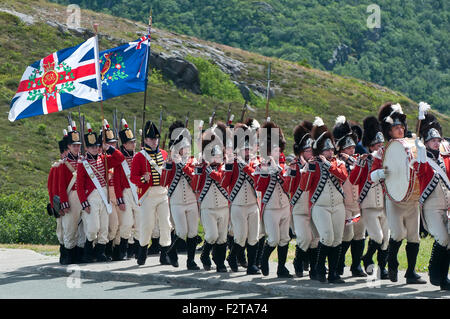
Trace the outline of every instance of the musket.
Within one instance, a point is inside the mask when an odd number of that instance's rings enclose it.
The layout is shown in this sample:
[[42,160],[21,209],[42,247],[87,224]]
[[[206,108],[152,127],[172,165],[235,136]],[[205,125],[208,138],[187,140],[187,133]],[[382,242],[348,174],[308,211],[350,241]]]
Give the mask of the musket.
[[136,116],[134,116],[133,129],[133,136],[137,137],[136,136]]
[[124,117],[124,115],[122,111],[120,115],[119,127],[119,131],[123,130],[122,129],[122,120]]
[[214,122],[214,121],[216,114],[217,108],[217,104],[214,109],[210,118],[209,119],[209,128],[211,128]]
[[242,109],[241,117],[240,119],[240,123],[243,123],[244,121],[245,114],[247,110],[247,100],[245,100],[244,105]]
[[85,152],[86,147],[84,138],[85,126],[85,115],[83,115],[82,118],[82,122],[80,126],[81,126],[81,134],[83,138],[82,139],[82,148],[84,148],[84,151],[82,151],[82,155],[84,156],[86,151]]
[[117,109],[115,109],[113,113],[113,131],[115,136],[118,137],[118,131],[117,114]]
[[271,71],[271,62],[269,62],[268,70],[267,75],[267,86],[266,103],[266,115],[265,113],[266,120],[269,116],[269,110],[270,92],[270,87],[271,79],[270,81]]
[[226,125],[228,126],[230,120],[231,114],[231,102],[228,107],[227,116]]
[[158,128],[159,130],[160,135],[162,131],[162,116],[163,112],[161,107],[159,122],[159,126]]
[[151,8],[149,17],[148,28],[149,44],[147,47],[147,76],[145,85],[144,96],[143,112],[142,121],[142,126],[141,141],[141,145],[143,148],[144,144],[144,140],[145,120],[145,115],[147,99],[148,83],[148,79],[150,76],[150,54],[151,31],[152,25],[152,10]]
[[163,142],[162,145],[162,149],[165,150],[165,147],[167,139],[168,133],[166,132],[164,136]]
[[185,127],[188,128],[189,116],[189,110],[185,118]]
[[[78,106],[78,116],[80,128],[81,138],[81,154],[84,155],[85,151],[84,131],[84,121],[83,123],[80,110],[80,106]],[[84,119],[84,116],[83,117]]]

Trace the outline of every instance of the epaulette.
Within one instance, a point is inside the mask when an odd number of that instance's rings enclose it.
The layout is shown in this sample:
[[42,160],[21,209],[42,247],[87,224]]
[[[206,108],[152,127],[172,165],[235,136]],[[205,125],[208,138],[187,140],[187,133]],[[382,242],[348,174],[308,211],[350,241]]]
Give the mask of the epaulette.
[[52,167],[58,167],[63,161],[64,160],[59,160],[55,162],[52,164]]

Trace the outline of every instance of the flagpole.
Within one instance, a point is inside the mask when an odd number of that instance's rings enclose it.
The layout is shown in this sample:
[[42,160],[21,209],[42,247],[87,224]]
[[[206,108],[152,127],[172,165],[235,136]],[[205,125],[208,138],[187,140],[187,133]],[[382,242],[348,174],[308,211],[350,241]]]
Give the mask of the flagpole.
[[151,37],[152,17],[152,10],[151,8],[150,13],[148,25],[148,30],[147,34],[148,38],[147,57],[147,68],[146,72],[147,76],[145,82],[144,99],[143,110],[142,125],[141,146],[142,147],[144,147],[144,138],[145,134],[144,130],[145,126],[145,115],[147,99],[148,83],[148,77],[150,76],[149,71],[150,73],[150,47]]
[[[102,154],[104,155],[105,161],[105,174],[107,193],[107,201],[109,205],[110,203],[109,180],[108,163],[107,159],[107,155],[105,151],[102,146]],[[103,100],[100,100],[101,109],[102,123],[102,143],[106,145],[106,134],[105,130],[106,126],[104,124],[105,119],[104,118],[104,113]],[[95,36],[98,37],[98,28],[99,24],[98,23],[94,23],[93,28],[94,26]],[[96,62],[97,63],[99,63],[98,58]]]

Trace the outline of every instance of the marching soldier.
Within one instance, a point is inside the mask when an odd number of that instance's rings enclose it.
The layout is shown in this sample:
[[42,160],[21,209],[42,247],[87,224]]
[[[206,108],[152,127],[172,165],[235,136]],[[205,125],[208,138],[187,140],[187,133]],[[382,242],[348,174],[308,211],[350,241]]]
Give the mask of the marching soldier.
[[224,175],[223,166],[224,150],[226,135],[226,127],[224,123],[219,122],[212,128],[204,132],[202,136],[202,162],[196,165],[193,183],[194,191],[199,194],[198,201],[200,205],[201,219],[205,234],[203,249],[200,259],[205,270],[211,270],[210,252],[212,251],[213,260],[216,265],[216,272],[228,272],[224,263],[225,259],[227,243],[227,235],[229,219],[229,214],[228,193],[221,185]]
[[[280,128],[274,122],[267,122],[261,127],[268,130],[260,140],[262,150],[267,150],[267,159],[262,158],[263,163],[259,167],[257,185],[257,190],[261,192],[262,199],[261,208],[261,212],[267,237],[261,260],[261,271],[264,276],[269,275],[269,258],[274,249],[277,248],[278,260],[277,276],[280,278],[291,278],[293,277],[285,266],[289,245],[290,237],[289,233],[290,219],[290,207],[289,198],[285,188],[286,186],[284,172],[285,174],[284,163],[280,158],[286,143],[284,136]],[[278,129],[278,139],[272,137],[273,129]],[[279,164],[277,164],[275,159],[279,159]]]
[[68,259],[67,263],[74,263],[82,259],[82,249],[78,243],[78,229],[81,218],[81,204],[78,197],[77,190],[77,169],[79,156],[81,145],[81,138],[80,134],[76,129],[75,121],[68,128],[67,146],[69,150],[67,156],[59,166],[58,173],[58,194],[60,198],[61,208],[61,222],[64,235],[64,246],[68,253]]
[[[388,249],[388,271],[389,279],[393,282],[398,282],[398,264],[397,255],[403,239],[407,239],[406,251],[408,266],[405,276],[407,284],[425,284],[426,282],[415,272],[415,268],[419,247],[420,240],[419,231],[419,205],[417,200],[411,200],[404,202],[395,202],[388,197],[390,196],[385,196],[386,200],[386,213],[390,230],[390,237]],[[403,139],[407,130],[406,116],[403,112],[400,104],[395,104],[388,102],[381,106],[378,117],[384,137],[388,141],[395,139]],[[374,182],[383,181],[389,172],[388,168],[382,168],[382,156],[377,156],[381,158],[375,160],[370,175],[370,179]]]
[[159,222],[161,252],[159,261],[163,265],[171,265],[167,252],[171,243],[171,230],[169,206],[167,192],[167,188],[161,185],[162,166],[167,157],[167,152],[159,148],[160,133],[155,124],[151,121],[147,121],[144,130],[144,149],[137,153],[133,158],[131,170],[131,182],[135,184],[138,188],[138,195],[141,206],[141,215],[139,219],[139,244],[137,260],[138,265],[144,265],[147,257],[147,248],[150,241],[157,217]]
[[420,191],[421,195],[419,201],[422,206],[422,211],[426,228],[435,239],[429,263],[429,275],[431,284],[438,286],[443,290],[450,290],[450,283],[448,279],[450,243],[449,236],[450,227],[449,222],[450,198],[450,154],[444,154],[440,152],[440,146],[442,138],[442,129],[436,118],[431,114],[426,114],[425,119],[421,121],[420,131],[419,134],[425,144],[416,139],[416,144],[418,152],[418,159],[414,166],[417,171],[420,184]]
[[294,267],[297,277],[303,277],[304,265],[310,261],[312,266],[310,269],[310,279],[317,280],[314,264],[316,263],[317,249],[319,238],[317,231],[311,219],[309,204],[309,196],[308,192],[304,192],[299,188],[302,171],[309,160],[313,157],[312,152],[312,146],[313,142],[310,132],[312,128],[312,122],[304,121],[294,128],[294,142],[293,149],[296,157],[295,161],[291,164],[287,174],[288,178],[288,191],[291,196],[291,202],[293,223],[296,236],[296,248],[294,262]]
[[58,168],[69,151],[67,147],[67,143],[68,135],[65,129],[63,131],[64,135],[63,139],[58,142],[60,153],[60,160],[53,163],[48,176],[47,185],[49,197],[49,203],[47,206],[47,211],[49,215],[56,218],[56,225],[57,223],[56,232],[57,238],[60,245],[60,258],[59,260],[60,264],[66,264],[70,261],[67,260],[68,256],[67,251],[64,246],[64,240],[63,233],[62,224],[59,211],[58,211],[60,207],[54,207],[58,204],[55,202],[58,191]]
[[[264,227],[264,223],[260,219],[258,239],[258,243],[256,257],[256,265],[259,269],[261,265],[261,259],[264,247],[266,236]],[[252,118],[248,118],[244,123],[248,128],[256,133],[258,138],[259,136],[260,123],[256,119]],[[250,153],[254,162],[257,167],[260,163],[259,152],[259,144],[255,143],[251,152]],[[257,195],[257,199],[259,207],[261,202],[261,193],[256,190]]]
[[349,179],[351,183],[359,186],[359,196],[358,201],[362,210],[360,223],[363,222],[370,238],[366,255],[362,258],[365,270],[368,274],[372,275],[373,271],[369,266],[374,264],[373,259],[374,252],[378,252],[377,255],[378,266],[380,270],[380,279],[388,279],[388,274],[385,268],[388,254],[387,250],[389,239],[389,228],[386,215],[384,208],[384,192],[380,182],[371,182],[369,178],[369,174],[372,168],[375,158],[380,156],[378,151],[384,146],[384,139],[378,119],[372,115],[363,120],[364,129],[362,139],[362,146],[369,150],[369,154],[364,154],[360,156],[353,170],[351,171]]
[[[99,154],[98,142],[96,133],[92,131],[90,124],[86,123],[88,133],[85,134],[86,156],[78,160],[76,184],[77,182],[77,193],[82,209],[82,217],[86,238],[86,242],[84,248],[84,261],[91,262],[95,259],[100,262],[108,260],[105,254],[106,245],[108,242],[108,229],[109,221],[108,214],[112,214],[112,208],[107,195],[107,173],[105,168],[105,164],[112,168],[117,167],[124,160],[124,156],[117,150],[113,147],[107,144],[103,144],[103,148],[107,155]],[[95,248],[94,253],[94,241],[96,241]]]
[[[359,193],[358,185],[353,185],[347,177],[343,185],[344,197],[344,204],[346,212],[346,218],[340,255],[338,263],[338,271],[339,275],[343,275],[345,264],[345,256],[348,249],[351,245],[352,264],[350,268],[353,277],[365,277],[368,275],[361,269],[361,259],[363,254],[365,242],[365,229],[364,225],[360,220],[360,209],[358,201]],[[348,175],[350,174],[356,163],[357,159],[355,152],[355,148],[358,141],[357,135],[352,129],[345,116],[338,116],[333,129],[333,134],[336,144],[338,158],[344,161]]]
[[344,283],[337,271],[337,266],[345,224],[345,210],[342,185],[348,177],[344,162],[333,157],[335,147],[332,134],[328,130],[320,117],[316,117],[311,134],[314,141],[312,149],[314,157],[308,162],[306,172],[301,176],[300,187],[304,192],[309,191],[311,215],[320,237],[320,241],[318,247],[318,255],[315,267],[318,280],[322,282],[326,281],[325,259],[328,257],[329,272],[328,273],[328,282],[333,283]]
[[122,165],[116,167],[114,173],[114,189],[117,200],[119,225],[119,232],[120,242],[118,248],[117,259],[121,260],[132,257],[131,252],[128,256],[128,242],[132,237],[132,229],[135,222],[139,226],[140,207],[138,201],[137,188],[131,181],[131,166],[136,146],[136,139],[134,136],[133,132],[129,127],[125,119],[121,119],[123,128],[119,133],[119,137],[121,141],[120,151],[121,151],[125,159],[121,164]]
[[171,158],[165,164],[162,175],[162,185],[168,187],[168,192],[171,214],[174,222],[176,234],[168,253],[172,266],[178,267],[178,259],[177,250],[184,242],[187,247],[187,263],[186,265],[188,270],[201,270],[194,261],[197,243],[197,239],[199,218],[199,214],[196,196],[192,188],[192,182],[194,170],[194,158],[190,156],[191,147],[190,136],[189,132],[181,121],[175,121],[169,128],[169,136],[170,138],[169,147],[171,151]]
[[[116,197],[114,183],[114,177],[115,175],[114,168],[109,168],[108,170],[109,188],[110,200],[112,208],[112,212],[109,216],[108,237],[108,242],[105,248],[105,254],[108,258],[108,260],[118,260],[120,239],[119,230],[119,210]],[[112,146],[117,149],[117,139],[113,131],[110,127],[106,119],[104,120],[105,130],[102,132],[105,132],[105,140],[106,144]],[[99,137],[102,141],[103,137],[100,133]]]
[[234,239],[228,260],[231,270],[235,272],[238,271],[237,257],[247,248],[248,259],[247,270],[247,274],[260,274],[258,267],[256,265],[256,258],[259,229],[259,210],[255,185],[256,179],[253,174],[255,170],[255,163],[250,156],[250,147],[251,141],[256,144],[256,132],[252,131],[244,124],[238,123],[235,127],[234,131],[236,152],[236,158],[231,162],[225,163],[225,177],[222,184],[228,191],[231,204],[231,221],[234,234]]

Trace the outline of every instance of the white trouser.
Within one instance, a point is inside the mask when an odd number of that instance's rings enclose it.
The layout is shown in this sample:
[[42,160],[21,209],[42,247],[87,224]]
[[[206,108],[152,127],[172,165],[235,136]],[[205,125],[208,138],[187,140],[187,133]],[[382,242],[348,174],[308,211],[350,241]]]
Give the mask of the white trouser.
[[64,245],[64,235],[62,225],[62,217],[56,219],[56,234],[58,241],[61,244],[59,245]]
[[[160,216],[156,215],[155,218],[154,226],[152,231],[151,238],[159,238],[160,236],[159,218],[159,217]],[[170,211],[170,208],[169,209]]]
[[70,249],[74,248],[77,244],[78,236],[77,237],[78,231],[78,224],[80,220],[80,216],[82,207],[80,202],[76,191],[70,191],[68,198],[70,207],[69,212],[59,218],[61,218],[61,224],[63,233],[63,237],[64,245],[66,249]]
[[171,213],[175,227],[175,231],[178,237],[184,240],[187,238],[192,238],[198,235],[198,223],[199,221],[198,206],[196,202],[195,202],[184,205],[175,205],[171,204],[170,207]]
[[227,205],[226,207],[214,208],[201,208],[201,218],[203,226],[205,233],[205,241],[211,244],[215,243],[220,244],[226,243],[227,239],[227,235],[229,219],[229,209]]
[[[357,240],[361,240],[365,238],[365,227],[363,222],[362,224],[361,219],[356,223],[354,223],[347,225],[345,225],[344,230],[343,237],[342,241],[351,241],[352,239]],[[346,206],[346,219],[349,219],[355,216],[360,213],[360,211],[355,209],[348,209]]]
[[388,196],[386,196],[386,213],[391,234],[390,235],[393,240],[400,241],[406,238],[409,243],[419,243],[420,241],[419,231],[420,227],[420,222],[419,205],[418,201],[412,201],[397,203],[390,200]]
[[358,223],[363,223],[367,231],[370,238],[377,243],[381,245],[381,250],[386,250],[388,246],[390,232],[388,223],[384,208],[362,208],[362,215],[361,219]]
[[115,244],[118,238],[120,243],[119,228],[119,213],[121,212],[119,208],[116,203],[111,200],[112,212],[109,216],[108,235],[108,241],[114,240]]
[[116,239],[116,244],[120,244],[120,238],[128,239],[128,240],[132,239],[133,227],[135,223],[135,216],[139,215],[140,207],[136,203],[134,199],[130,188],[123,189],[123,198],[125,205],[125,210],[123,211],[118,208],[119,230],[118,243]]
[[[100,244],[106,244],[108,241],[108,231],[109,219],[106,207],[97,189],[94,189],[88,197],[88,201],[90,205],[90,213],[88,213],[83,210],[82,213],[82,218],[84,227],[84,231],[86,235],[86,239],[89,241],[95,241]],[[106,195],[106,187],[103,187],[103,191],[104,191]]]
[[256,244],[258,240],[259,230],[259,209],[257,203],[243,206],[237,205],[231,205],[231,223],[233,228],[234,236],[234,242],[238,244],[242,247],[245,247],[246,242],[248,239],[248,243],[251,247]]
[[160,240],[159,244],[163,247],[169,246],[171,242],[170,231],[171,233],[170,215],[167,192],[166,188],[159,186],[152,186],[144,196],[146,196],[141,206],[139,222],[140,224],[140,228],[139,241],[141,246],[145,246],[149,244],[153,232],[155,227],[156,220],[158,220]]
[[343,202],[336,205],[338,206],[331,207],[327,207],[315,205],[312,208],[312,218],[320,237],[320,241],[325,245],[335,247],[341,244],[343,236],[345,220],[345,208]]
[[83,248],[85,244],[86,240],[86,236],[84,230],[83,222],[80,213],[80,220],[78,225],[77,238],[78,236],[77,246]]
[[447,249],[450,249],[449,231],[448,220],[446,210],[436,210],[426,209],[423,214],[426,223],[426,227],[428,231],[441,246],[447,247]]
[[317,248],[319,237],[318,233],[309,213],[309,209],[305,209],[302,204],[308,205],[308,203],[301,203],[296,204],[293,208],[292,215],[294,230],[296,237],[296,245],[305,251],[309,248]]
[[267,235],[267,242],[269,246],[273,247],[280,246],[284,246],[288,244],[290,240],[289,232],[290,218],[290,206],[285,206],[287,207],[275,209],[265,208],[263,214],[263,219],[264,223],[265,231]]

